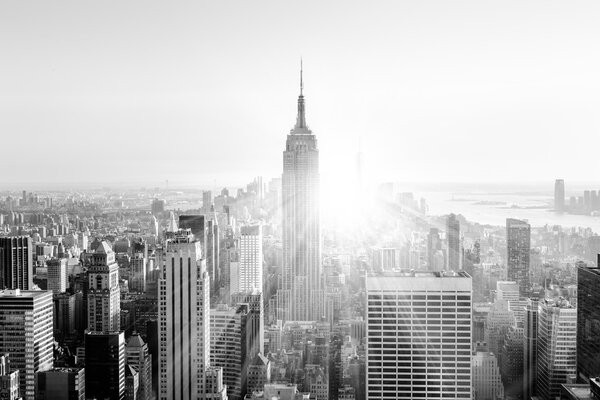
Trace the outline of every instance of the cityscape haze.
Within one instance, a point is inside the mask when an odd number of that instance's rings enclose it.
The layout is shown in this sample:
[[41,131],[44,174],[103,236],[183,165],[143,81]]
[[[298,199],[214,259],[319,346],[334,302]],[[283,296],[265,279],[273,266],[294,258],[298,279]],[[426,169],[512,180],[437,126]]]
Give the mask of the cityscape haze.
[[61,0],[54,2],[6,0],[0,5],[0,128],[4,169],[0,179],[0,400],[359,400],[386,399],[552,400],[600,398],[600,221],[600,184],[595,165],[599,121],[600,3],[543,1],[489,3],[471,1],[283,2],[122,1],[88,2]]

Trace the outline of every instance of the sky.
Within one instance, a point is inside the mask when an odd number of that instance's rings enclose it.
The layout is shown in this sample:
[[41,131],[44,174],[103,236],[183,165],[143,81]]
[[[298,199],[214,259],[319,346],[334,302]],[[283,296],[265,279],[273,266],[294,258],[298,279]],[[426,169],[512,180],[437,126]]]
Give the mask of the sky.
[[568,181],[597,181],[600,117],[600,2],[594,1],[325,1],[126,1],[2,0],[0,4],[0,145],[3,168],[0,186],[26,186],[55,183],[126,183],[158,186],[168,182],[202,187],[244,184],[259,174],[267,178],[281,175],[285,139],[295,122],[300,58],[303,58],[307,121],[319,141],[322,178],[325,184],[354,173],[354,158],[362,150],[368,175],[379,181],[424,182],[550,182],[559,177]]

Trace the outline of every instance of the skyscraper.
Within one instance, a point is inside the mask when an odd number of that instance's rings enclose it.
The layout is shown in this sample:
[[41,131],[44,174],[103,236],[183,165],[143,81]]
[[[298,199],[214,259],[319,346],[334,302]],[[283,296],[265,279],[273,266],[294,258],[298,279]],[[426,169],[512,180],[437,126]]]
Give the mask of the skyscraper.
[[471,399],[471,322],[472,288],[471,278],[465,272],[415,272],[409,273],[393,272],[366,276],[367,338],[366,361],[366,399],[389,399],[440,398]]
[[118,332],[120,328],[120,308],[119,267],[115,260],[115,254],[108,244],[102,241],[91,256],[90,265],[88,269],[88,330],[94,332]]
[[538,328],[538,301],[533,299],[528,299],[527,304],[525,309],[524,336],[523,367],[523,399],[529,399],[533,396],[537,395],[537,350]]
[[530,225],[525,221],[509,218],[506,221],[507,245],[507,276],[509,281],[517,282],[521,296],[525,297],[529,291],[530,246]]
[[85,384],[86,398],[93,399],[109,399],[120,400],[125,398],[125,375],[126,357],[124,332],[87,332],[85,336]]
[[162,269],[159,283],[159,399],[170,400],[205,398],[208,390],[206,372],[209,365],[210,340],[209,331],[210,281],[202,255],[200,242],[196,241],[190,231],[180,230],[167,244],[166,262]]
[[244,304],[248,304],[248,312],[246,332],[247,343],[246,346],[246,351],[248,355],[248,359],[251,360],[259,353],[264,353],[264,317],[263,294],[259,291],[255,291],[251,292],[241,292],[232,294],[231,301],[234,306]]
[[282,196],[282,217],[283,263],[281,290],[278,297],[279,305],[284,311],[283,320],[317,320],[322,316],[321,265],[321,239],[319,201],[319,155],[316,138],[306,124],[302,77],[302,71],[296,124],[287,137],[286,147],[283,153]]
[[600,287],[600,268],[596,267],[589,267],[582,263],[577,266],[577,368],[578,380],[581,382],[589,382],[589,378],[600,376],[600,293],[598,290]]
[[48,284],[47,289],[51,291],[55,294],[66,292],[67,288],[67,259],[63,258],[55,258],[47,261],[47,280]]
[[19,371],[20,386],[19,393],[25,400],[33,400],[35,396],[35,373],[51,369],[53,365],[53,312],[52,293],[48,291],[22,291],[18,289],[0,291],[0,354],[9,353],[11,368]]
[[564,180],[562,179],[556,179],[555,183],[554,198],[554,210],[559,211],[564,211],[565,207],[565,201]]
[[[442,249],[440,236],[438,228],[430,228],[427,238],[427,254],[428,266],[429,270],[438,270],[435,261],[435,257],[436,253]],[[443,270],[443,264],[442,267]]]
[[576,377],[576,368],[577,310],[564,299],[553,300],[545,299],[539,302],[538,339],[537,386],[538,397],[543,400],[551,400],[559,397],[561,385]]
[[134,369],[138,373],[139,379],[139,400],[148,400],[152,399],[152,370],[151,372],[152,357],[146,344],[138,333],[134,333],[128,340],[126,346],[126,363]]
[[450,214],[447,218],[446,231],[446,235],[448,248],[447,261],[447,269],[451,271],[457,271],[462,268],[461,263],[461,254],[460,231],[460,223],[455,214]]
[[248,304],[243,304],[233,307],[222,304],[218,304],[216,309],[210,309],[210,365],[214,367],[221,367],[223,371],[223,382],[227,387],[228,399],[235,400],[241,400],[247,391],[247,370],[249,362],[247,347],[247,334]]
[[27,236],[12,236],[8,237],[0,237],[0,289],[14,289],[29,290],[33,289],[33,255],[34,251],[31,238]]
[[237,282],[231,282],[231,288],[235,287],[239,292],[251,292],[257,290],[262,292],[263,288],[263,258],[262,235],[262,230],[260,225],[255,225],[251,226],[242,226],[239,244],[239,267],[237,277]]

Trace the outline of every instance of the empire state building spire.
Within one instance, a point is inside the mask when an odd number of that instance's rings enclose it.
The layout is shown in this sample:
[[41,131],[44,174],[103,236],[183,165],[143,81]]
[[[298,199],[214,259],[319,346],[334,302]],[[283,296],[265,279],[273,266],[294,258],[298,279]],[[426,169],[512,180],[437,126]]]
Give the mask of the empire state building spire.
[[303,92],[303,72],[302,61],[301,59],[300,80],[300,94],[298,98],[298,108],[297,121],[295,127],[296,130],[301,129],[308,129],[306,124],[305,113],[305,106]]

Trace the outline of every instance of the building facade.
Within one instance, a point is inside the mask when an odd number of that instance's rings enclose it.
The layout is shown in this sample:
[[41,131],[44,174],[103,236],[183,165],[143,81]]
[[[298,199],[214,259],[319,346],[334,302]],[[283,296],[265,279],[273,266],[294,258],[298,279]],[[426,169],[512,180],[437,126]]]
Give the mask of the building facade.
[[120,329],[120,300],[119,277],[119,267],[115,260],[115,253],[106,242],[101,242],[92,255],[88,269],[88,294],[87,298],[88,314],[88,330],[94,332],[118,332]]
[[35,396],[35,373],[51,369],[53,365],[53,312],[52,293],[48,291],[23,291],[16,289],[0,291],[0,354],[9,353],[11,368],[19,371],[20,383],[19,387],[20,396],[27,400],[33,400]]
[[210,280],[202,254],[200,241],[195,241],[191,231],[180,230],[167,244],[166,260],[162,268],[161,277],[159,283],[159,399],[170,400],[203,398],[210,393],[207,383],[206,373],[210,359],[209,311],[210,307]]
[[6,237],[0,237],[0,289],[8,289],[33,290],[33,255],[34,251],[31,238],[27,236],[10,236]]
[[471,278],[464,272],[397,272],[366,276],[367,321],[366,326],[367,345],[366,350],[366,399],[412,399],[416,397],[429,398],[441,397],[455,399],[471,399],[472,386],[471,371],[471,322],[472,288]]
[[545,299],[538,302],[538,345],[537,378],[537,393],[539,398],[543,400],[551,400],[560,396],[561,385],[575,378],[576,374],[576,366],[577,310],[564,299],[553,300]]
[[87,332],[85,336],[85,382],[86,398],[108,399],[120,400],[125,398],[125,372],[126,360],[124,332]]
[[516,282],[519,286],[521,296],[525,297],[529,292],[530,245],[530,225],[525,221],[509,218],[506,221],[507,245],[507,274],[508,280]]
[[589,267],[584,264],[579,264],[577,270],[577,367],[578,381],[582,382],[589,382],[589,378],[600,376],[600,293],[598,290],[600,287],[600,268],[596,267]]

